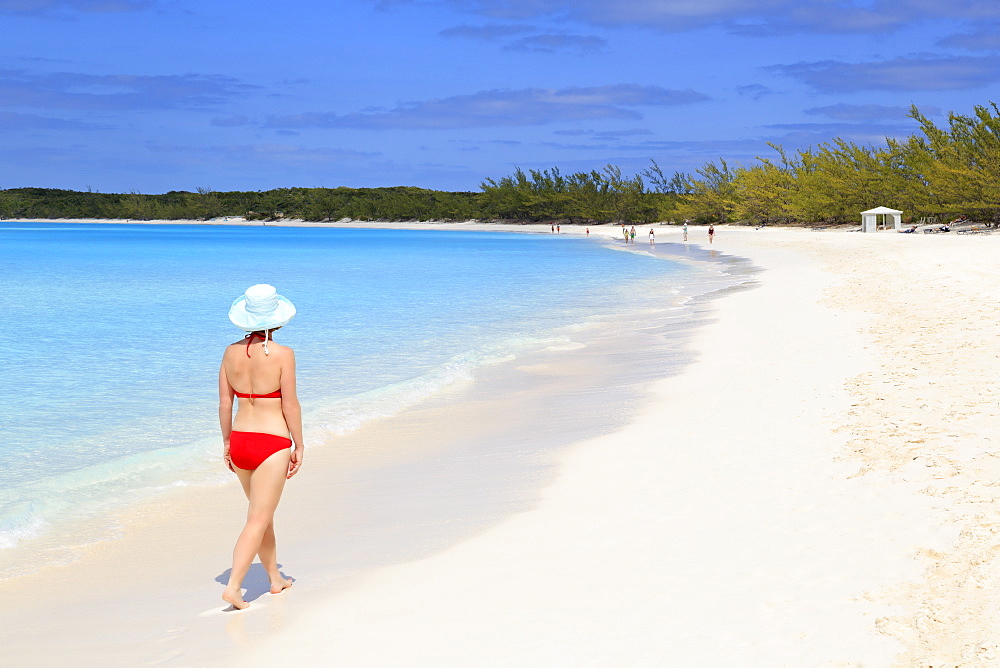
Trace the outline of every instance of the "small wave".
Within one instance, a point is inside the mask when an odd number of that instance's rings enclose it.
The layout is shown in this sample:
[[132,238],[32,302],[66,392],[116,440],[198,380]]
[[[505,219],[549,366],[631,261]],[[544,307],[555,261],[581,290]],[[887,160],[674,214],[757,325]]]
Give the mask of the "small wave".
[[22,541],[40,535],[46,526],[40,519],[31,515],[29,508],[27,513],[11,513],[0,522],[0,549],[6,549],[13,548]]
[[198,471],[204,467],[209,439],[204,439],[179,447],[166,448],[131,455],[6,488],[0,494],[0,549],[10,549],[25,541],[39,536],[57,524],[79,522],[118,510],[158,489],[164,489],[209,478]]

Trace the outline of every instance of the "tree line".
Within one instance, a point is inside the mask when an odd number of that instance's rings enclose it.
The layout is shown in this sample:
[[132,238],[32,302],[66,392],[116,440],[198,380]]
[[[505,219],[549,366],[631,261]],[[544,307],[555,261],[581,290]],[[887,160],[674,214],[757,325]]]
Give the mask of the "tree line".
[[34,188],[0,189],[0,218],[48,219],[53,218],[87,218],[153,220],[210,219],[224,217],[244,217],[250,220],[270,220],[289,218],[317,221],[328,221],[346,218],[370,220],[453,220],[475,218],[479,215],[476,193],[438,191],[412,187],[342,188],[283,188],[264,191],[238,192],[218,192],[199,187],[195,192],[175,191],[157,195],[135,193],[117,194]]
[[731,166],[724,160],[709,162],[688,179],[689,192],[677,213],[687,218],[708,221],[799,222],[857,222],[859,212],[880,205],[903,210],[908,217],[951,217],[964,213],[974,220],[1000,222],[1000,110],[993,102],[988,106],[976,106],[972,115],[949,114],[947,126],[941,128],[912,106],[908,115],[919,124],[920,132],[902,140],[887,138],[885,146],[861,145],[839,139],[788,155],[779,145],[772,145],[776,155],[772,158],[758,157],[755,165]]
[[619,169],[610,165],[603,170],[564,176],[557,169],[520,171],[498,180],[484,180],[480,202],[485,212],[493,217],[635,222],[671,221],[809,224],[822,223],[857,223],[860,212],[880,205],[903,210],[907,217],[950,217],[964,213],[974,220],[1000,222],[1000,110],[994,103],[975,107],[973,115],[949,114],[947,126],[941,128],[912,106],[908,115],[919,123],[920,132],[902,140],[887,138],[885,146],[861,145],[840,138],[789,154],[778,144],[769,144],[774,151],[773,157],[757,157],[752,165],[732,164],[724,159],[708,162],[692,174],[676,172],[668,179],[654,160],[651,167],[632,177],[623,177]]
[[759,157],[750,165],[731,164],[723,158],[708,162],[692,174],[677,172],[668,177],[654,160],[643,172],[629,176],[610,163],[601,170],[564,174],[557,168],[524,171],[518,168],[511,175],[482,181],[479,193],[438,191],[411,187],[369,188],[286,188],[255,192],[175,191],[160,195],[95,193],[35,188],[0,189],[0,218],[208,219],[229,216],[261,220],[284,218],[324,221],[346,218],[370,220],[429,220],[496,219],[536,221],[561,220],[580,223],[679,221],[813,224],[856,222],[860,211],[881,205],[903,210],[908,217],[968,215],[975,220],[1000,222],[1000,109],[992,103],[975,107],[972,115],[949,114],[947,125],[941,128],[913,106],[908,115],[918,123],[919,132],[903,140],[888,138],[884,146],[861,145],[838,138],[791,154],[775,143],[772,157]]

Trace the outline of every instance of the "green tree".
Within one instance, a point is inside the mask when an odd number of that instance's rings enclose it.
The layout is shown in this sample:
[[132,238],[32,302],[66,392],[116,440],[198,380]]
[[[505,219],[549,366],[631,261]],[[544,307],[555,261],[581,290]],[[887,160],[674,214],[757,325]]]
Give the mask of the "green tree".
[[678,212],[683,216],[701,222],[729,222],[736,205],[737,194],[735,184],[736,174],[729,166],[725,159],[720,158],[718,163],[709,162],[695,172],[702,178],[692,178],[690,185],[690,193],[685,196]]
[[915,107],[911,107],[910,116],[917,121],[924,135],[921,140],[911,139],[907,146],[913,154],[925,153],[925,159],[920,164],[921,174],[932,194],[932,206],[944,212],[963,212],[977,217],[1000,220],[1000,110],[992,101],[988,106],[976,105],[973,115],[948,114],[948,129],[939,128]]

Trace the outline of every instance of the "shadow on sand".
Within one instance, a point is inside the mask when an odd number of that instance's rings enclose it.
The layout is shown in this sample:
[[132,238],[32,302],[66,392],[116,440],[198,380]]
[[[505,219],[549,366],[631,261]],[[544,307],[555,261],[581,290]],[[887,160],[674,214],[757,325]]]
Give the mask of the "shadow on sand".
[[[253,563],[243,581],[244,595],[244,600],[249,603],[254,601],[270,591],[270,581],[266,571],[261,563]],[[231,568],[228,568],[214,579],[224,587],[228,584]],[[295,579],[281,571],[282,578],[294,580]],[[224,610],[227,612],[238,610],[234,607],[230,606]],[[279,573],[281,566],[279,563]]]

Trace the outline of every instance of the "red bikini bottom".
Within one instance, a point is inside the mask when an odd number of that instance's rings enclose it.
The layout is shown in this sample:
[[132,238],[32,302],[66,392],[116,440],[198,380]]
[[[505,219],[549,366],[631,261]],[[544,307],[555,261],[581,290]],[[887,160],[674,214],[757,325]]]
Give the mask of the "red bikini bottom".
[[230,441],[230,457],[234,466],[246,470],[254,470],[273,454],[291,447],[292,443],[291,439],[267,433],[232,431]]

